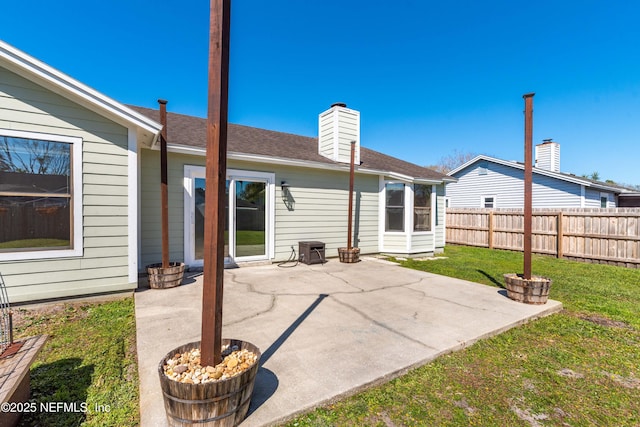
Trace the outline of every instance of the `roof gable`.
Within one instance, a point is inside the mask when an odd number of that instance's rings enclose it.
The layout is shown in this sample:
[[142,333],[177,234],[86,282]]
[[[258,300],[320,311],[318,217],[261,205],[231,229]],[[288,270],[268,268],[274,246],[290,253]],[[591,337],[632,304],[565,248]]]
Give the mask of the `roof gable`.
[[[535,174],[547,176],[556,179],[598,189],[615,193],[619,193],[629,191],[625,188],[577,176],[565,173],[549,171],[549,170],[533,167],[531,171]],[[479,155],[462,165],[450,171],[447,175],[455,177],[463,170],[473,165],[482,161],[486,161],[520,170],[524,170],[524,164],[519,162],[504,160],[484,155]]]
[[137,131],[139,141],[147,145],[151,146],[157,138],[162,127],[159,123],[98,92],[63,73],[0,40],[0,66],[55,93],[68,99],[127,128],[134,127]]

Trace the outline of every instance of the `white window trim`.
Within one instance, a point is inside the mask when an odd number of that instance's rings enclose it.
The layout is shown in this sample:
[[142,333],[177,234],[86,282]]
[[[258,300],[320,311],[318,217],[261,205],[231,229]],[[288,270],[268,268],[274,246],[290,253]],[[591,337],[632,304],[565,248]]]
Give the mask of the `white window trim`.
[[45,140],[47,141],[69,143],[71,144],[72,159],[72,182],[73,188],[71,198],[73,205],[73,249],[69,249],[33,251],[9,252],[0,253],[0,261],[8,261],[31,260],[55,258],[82,257],[83,253],[83,191],[82,178],[83,174],[82,165],[82,148],[83,142],[82,138],[60,135],[2,129],[0,129],[0,135],[4,136],[20,138]]
[[427,231],[414,231],[413,215],[415,206],[414,205],[414,186],[411,186],[412,201],[411,205],[411,234],[416,235],[424,235],[435,234],[436,221],[437,209],[436,201],[437,197],[436,190],[436,185],[432,183],[431,188],[431,199],[430,203],[431,211],[431,230]]
[[[406,235],[411,233],[406,230],[411,230],[413,226],[413,213],[408,211],[407,206],[413,206],[412,202],[413,200],[413,190],[411,185],[405,182],[396,180],[383,180],[382,184],[381,203],[382,208],[381,213],[381,228],[383,234],[392,235]],[[404,218],[403,231],[386,231],[386,188],[387,184],[404,184]]]
[[605,208],[608,208],[610,203],[609,198],[609,193],[604,192],[600,192],[600,196],[598,201],[601,208],[602,200],[602,198],[606,198],[606,204]]
[[127,219],[128,229],[128,252],[129,264],[128,277],[130,284],[138,281],[138,270],[140,254],[138,243],[142,239],[139,235],[139,209],[140,203],[139,198],[140,192],[138,191],[140,178],[138,172],[140,159],[137,142],[137,133],[135,129],[129,127],[128,132],[128,155],[127,159],[128,175],[128,191],[127,195],[128,199],[128,215]]
[[493,198],[493,207],[489,209],[493,209],[497,208],[497,196],[493,194],[487,194],[485,195],[481,195],[480,198],[480,206],[481,208],[485,208],[485,199],[488,198]]

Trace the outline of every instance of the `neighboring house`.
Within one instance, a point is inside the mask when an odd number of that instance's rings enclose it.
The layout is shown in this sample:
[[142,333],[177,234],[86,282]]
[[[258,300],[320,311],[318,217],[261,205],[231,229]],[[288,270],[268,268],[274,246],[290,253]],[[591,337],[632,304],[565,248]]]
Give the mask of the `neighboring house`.
[[[122,105],[16,49],[0,41],[0,268],[12,302],[28,301],[135,289],[146,264],[161,260],[159,138],[161,127],[157,110]],[[301,241],[324,241],[328,258],[337,256],[337,247],[346,246],[350,140],[356,140],[356,168],[354,194],[354,243],[363,253],[426,254],[441,251],[445,243],[445,185],[456,179],[360,146],[359,112],[336,104],[319,116],[319,138],[313,138],[230,124],[228,131],[228,257],[237,263],[256,261],[274,262],[287,260]],[[184,261],[190,266],[202,265],[206,126],[206,119],[168,113],[169,223],[171,261]]]
[[[447,185],[447,206],[454,208],[522,208],[524,203],[524,163],[503,160],[483,155],[480,155],[448,173],[448,175],[457,178],[457,182]],[[547,140],[535,147],[535,165],[532,176],[532,208],[606,208],[617,207],[619,194],[630,191],[619,186],[560,172],[560,147],[558,143]]]

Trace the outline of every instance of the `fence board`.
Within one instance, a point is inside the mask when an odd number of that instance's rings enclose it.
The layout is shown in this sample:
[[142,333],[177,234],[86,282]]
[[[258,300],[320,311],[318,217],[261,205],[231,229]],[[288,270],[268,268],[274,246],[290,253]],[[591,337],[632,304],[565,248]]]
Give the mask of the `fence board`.
[[[566,208],[564,209],[534,209],[532,221],[532,252],[554,255],[559,257],[597,263],[607,263],[640,269],[640,208],[610,208],[606,209],[590,208]],[[447,208],[447,218],[446,243],[486,247],[519,251],[523,251],[523,239],[524,217],[521,209],[466,209]]]

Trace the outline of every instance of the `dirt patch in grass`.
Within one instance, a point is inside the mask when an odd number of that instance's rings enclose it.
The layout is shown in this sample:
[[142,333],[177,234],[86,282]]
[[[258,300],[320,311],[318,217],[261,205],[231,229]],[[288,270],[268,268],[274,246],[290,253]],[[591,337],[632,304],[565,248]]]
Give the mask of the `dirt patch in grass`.
[[601,326],[609,327],[626,328],[630,328],[630,325],[628,323],[620,321],[616,321],[605,317],[593,314],[578,314],[577,317],[584,320],[597,324]]
[[80,408],[87,408],[81,411],[37,412],[24,414],[20,426],[32,426],[47,427],[70,426],[131,427],[139,425],[139,398],[136,354],[134,301],[132,297],[123,295],[117,297],[50,303],[13,307],[15,338],[44,334],[49,337],[31,368],[31,401],[38,406],[52,402],[60,402]]
[[614,374],[604,371],[603,372],[604,375],[609,378],[623,387],[631,389],[640,389],[640,379],[632,377],[624,377],[618,374]]
[[84,303],[60,303],[56,304],[46,304],[29,306],[25,308],[20,307],[16,308],[12,308],[13,324],[16,330],[22,331],[32,327],[36,327],[41,324],[46,324],[52,322],[59,322],[63,320],[70,321],[82,319],[88,317],[88,304]]
[[519,408],[516,404],[512,404],[510,408],[516,415],[517,417],[526,422],[533,427],[542,427],[545,425],[539,421],[547,420],[550,417],[546,414],[536,414],[532,412],[530,408],[523,409]]

